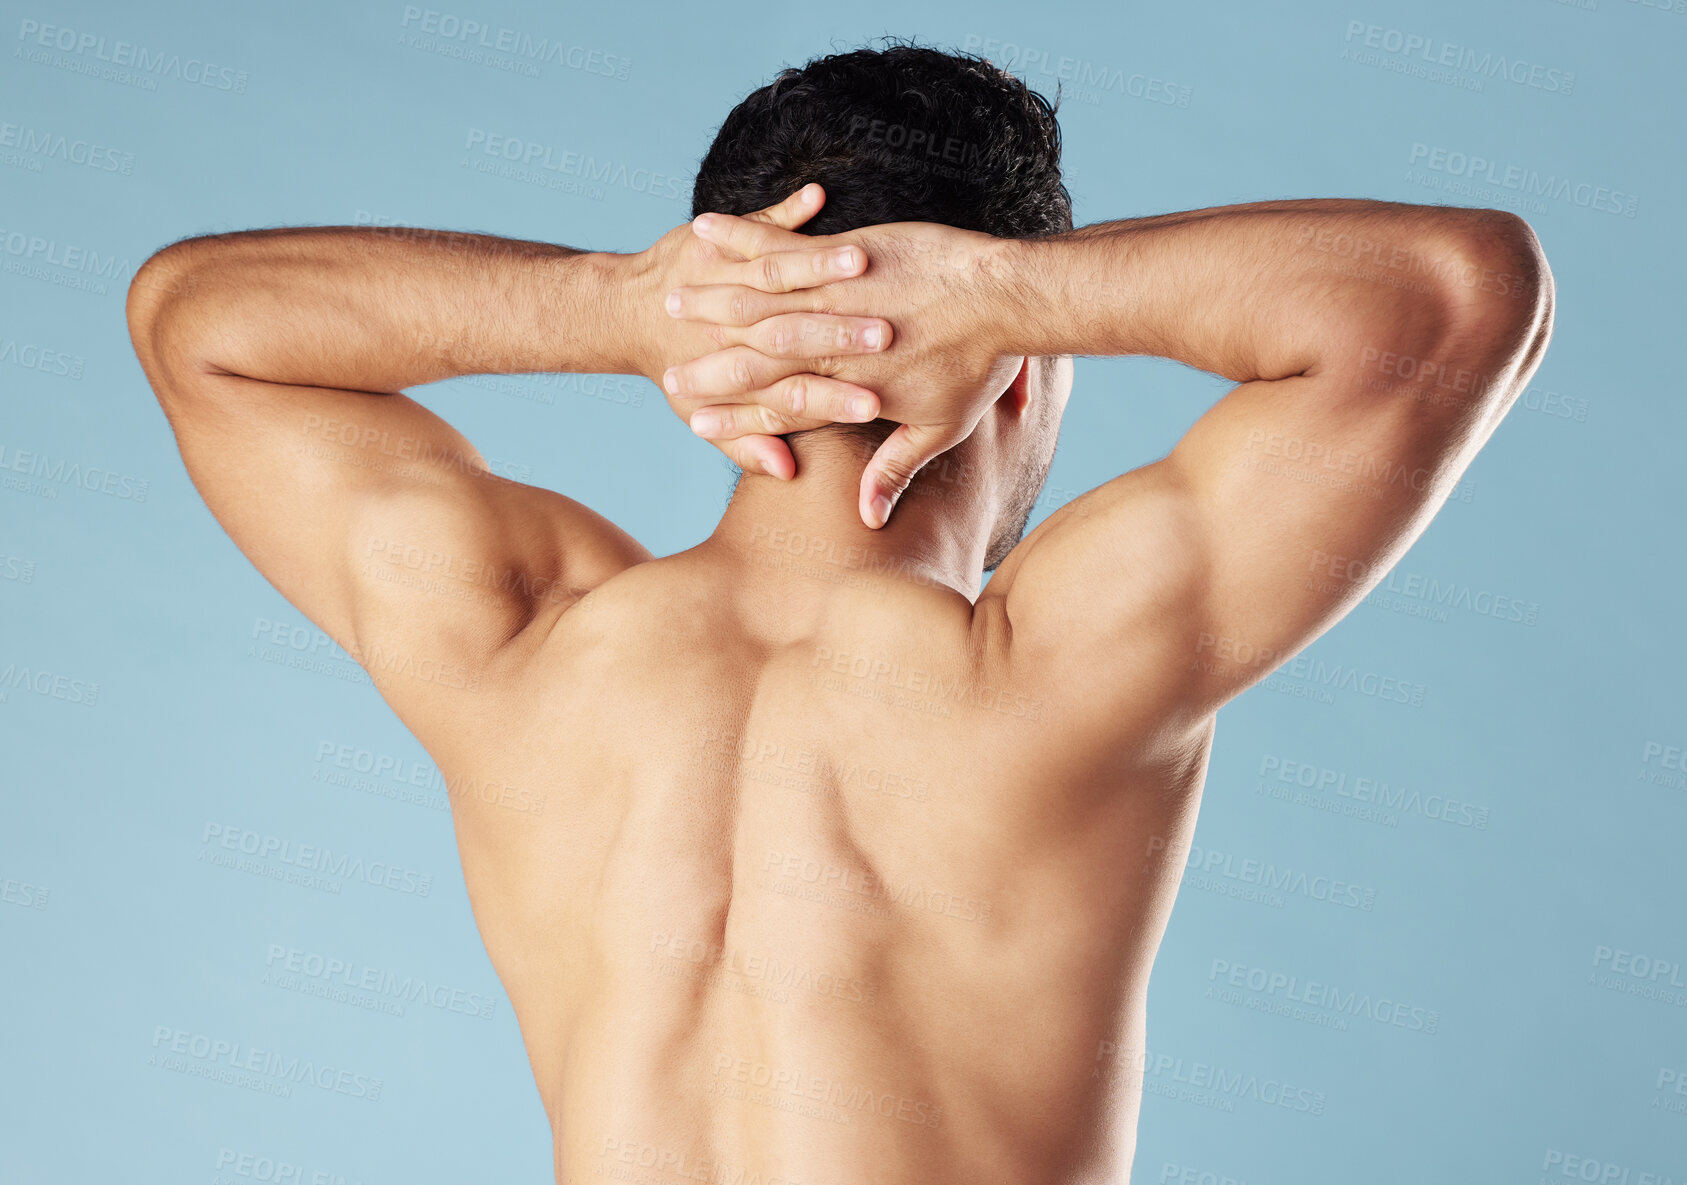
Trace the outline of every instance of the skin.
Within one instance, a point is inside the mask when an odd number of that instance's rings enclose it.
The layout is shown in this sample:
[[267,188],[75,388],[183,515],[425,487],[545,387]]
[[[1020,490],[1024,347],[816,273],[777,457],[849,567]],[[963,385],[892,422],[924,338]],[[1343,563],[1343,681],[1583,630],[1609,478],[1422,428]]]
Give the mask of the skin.
[[[1551,331],[1552,279],[1527,224],[1505,213],[1338,200],[1265,203],[1104,224],[1021,243],[928,224],[899,224],[817,239],[792,232],[825,198],[815,185],[748,219],[708,216],[629,256],[434,232],[320,228],[216,236],[167,247],[139,272],[128,303],[133,340],[198,490],[233,540],[276,588],[368,667],[378,690],[447,775],[468,893],[489,954],[512,1002],[552,1128],[559,1181],[613,1174],[675,1182],[1092,1182],[1128,1180],[1141,1087],[1146,987],[1189,846],[1218,709],[1345,615],[1418,536],[1536,368]],[[400,391],[455,374],[568,370],[640,374],[665,383],[673,409],[747,470],[716,531],[698,547],[660,559],[575,500],[492,476],[468,441]],[[1168,356],[1236,383],[1163,459],[1120,476],[1054,512],[1011,550],[982,591],[982,568],[1016,538],[1028,482],[1047,465],[1078,353]],[[904,425],[871,455],[828,424],[882,417]]]

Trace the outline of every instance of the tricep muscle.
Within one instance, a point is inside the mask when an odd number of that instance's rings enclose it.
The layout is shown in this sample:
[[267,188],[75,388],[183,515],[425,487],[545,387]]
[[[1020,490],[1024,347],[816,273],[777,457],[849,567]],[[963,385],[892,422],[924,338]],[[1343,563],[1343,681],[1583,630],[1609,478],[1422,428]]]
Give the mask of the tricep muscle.
[[[1002,596],[1026,668],[1059,672],[1063,682],[1083,688],[1098,721],[1201,725],[1220,704],[1262,679],[1343,616],[1383,576],[1422,531],[1539,363],[1550,327],[1550,279],[1541,302],[1518,301],[1513,308],[1473,302],[1430,332],[1385,346],[1353,336],[1334,342],[1304,374],[1240,383],[1202,416],[1166,458],[1109,482],[1063,508],[1027,537],[991,584],[990,594]],[[1402,367],[1400,357],[1442,360]],[[1379,326],[1374,342],[1391,341]]]
[[289,386],[194,370],[154,377],[189,472],[203,499],[238,547],[284,596],[364,664],[395,708],[427,687],[473,686],[487,660],[526,627],[647,554],[631,538],[585,507],[563,496],[494,476],[471,445],[444,421],[407,396]]

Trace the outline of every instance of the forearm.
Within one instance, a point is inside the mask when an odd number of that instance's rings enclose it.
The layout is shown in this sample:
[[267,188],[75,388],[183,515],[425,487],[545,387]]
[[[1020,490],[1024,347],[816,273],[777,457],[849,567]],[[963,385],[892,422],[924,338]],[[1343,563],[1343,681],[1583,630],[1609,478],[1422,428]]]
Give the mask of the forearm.
[[1337,199],[1248,204],[1101,224],[1058,236],[1013,244],[1008,253],[1011,352],[1028,354],[1149,355],[1171,358],[1239,382],[1305,374],[1343,352],[1431,341],[1484,302],[1527,315],[1534,284],[1532,237],[1521,221],[1496,212]]
[[634,373],[638,368],[638,343],[628,340],[623,257],[581,252],[559,246],[476,235],[411,229],[330,227],[255,231],[190,240],[160,252],[138,273],[129,304],[138,346],[198,367],[277,383],[388,392],[464,374],[556,371]]

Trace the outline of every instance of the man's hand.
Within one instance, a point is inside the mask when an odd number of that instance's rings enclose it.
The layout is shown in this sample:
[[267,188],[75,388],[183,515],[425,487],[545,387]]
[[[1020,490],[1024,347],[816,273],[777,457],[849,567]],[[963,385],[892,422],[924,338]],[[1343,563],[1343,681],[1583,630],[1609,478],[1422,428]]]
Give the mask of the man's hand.
[[[793,229],[814,216],[825,202],[822,187],[810,183],[774,206],[731,221],[768,232],[754,250],[700,237],[693,224],[677,227],[636,258],[632,315],[648,345],[640,362],[641,371],[663,388],[674,412],[745,470],[789,478],[796,468],[787,444],[776,435],[837,422],[867,422],[879,415],[879,401],[872,389],[832,374],[837,360],[846,355],[876,352],[890,343],[890,327],[877,317],[816,314],[805,292],[860,273],[868,262],[861,246],[796,234]],[[671,371],[740,339],[707,322],[676,321],[662,310],[674,290],[745,293],[761,298],[785,297],[791,302],[781,315],[769,315],[753,328],[758,363],[752,371],[743,352],[724,351],[719,367],[738,378],[725,401],[691,385],[666,381]],[[730,433],[704,431],[711,419],[734,426]]]
[[[877,391],[881,416],[900,424],[865,467],[859,493],[861,518],[872,529],[884,525],[896,500],[924,465],[965,439],[1016,376],[1022,359],[1001,347],[1007,305],[1003,253],[1009,241],[944,225],[912,222],[868,227],[836,236],[806,237],[787,232],[765,221],[706,214],[694,224],[697,235],[757,267],[803,243],[825,250],[852,244],[866,253],[865,272],[781,295],[739,284],[682,287],[668,305],[674,317],[706,326],[727,348],[676,368],[679,390],[728,404],[786,369],[769,329],[799,310],[819,317],[879,315],[895,327],[896,341],[888,351],[810,359],[808,364],[828,375]],[[712,440],[729,441],[753,427],[732,409],[713,408],[692,419],[694,430]]]

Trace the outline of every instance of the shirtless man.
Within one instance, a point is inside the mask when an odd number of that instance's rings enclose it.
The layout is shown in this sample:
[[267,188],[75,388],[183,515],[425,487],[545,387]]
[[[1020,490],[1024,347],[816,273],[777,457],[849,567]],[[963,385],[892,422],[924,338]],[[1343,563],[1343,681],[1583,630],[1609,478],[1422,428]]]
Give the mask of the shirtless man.
[[[212,236],[163,249],[136,276],[128,308],[134,343],[198,489],[234,541],[278,590],[357,659],[449,779],[523,789],[544,811],[465,793],[452,806],[468,891],[489,955],[511,1000],[553,1130],[556,1177],[773,1185],[1118,1182],[1128,1179],[1141,1087],[1146,988],[1193,829],[1218,708],[1343,617],[1417,537],[1536,368],[1550,333],[1552,281],[1531,230],[1509,213],[1344,200],[1275,201],[1070,228],[1049,107],[989,63],[901,47],[821,59],[755,93],[730,116],[697,179],[697,209],[722,210],[627,256],[444,232],[312,227]],[[716,531],[697,547],[660,559],[576,500],[492,476],[474,447],[402,390],[469,373],[570,372],[640,374],[666,386],[672,407],[746,469]],[[1237,383],[1165,457],[1090,490],[1018,540],[1051,457],[1077,354],[1167,356]],[[660,482],[625,442],[627,480]]]

